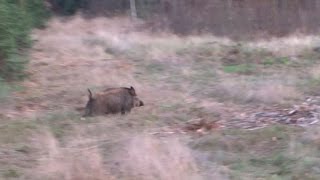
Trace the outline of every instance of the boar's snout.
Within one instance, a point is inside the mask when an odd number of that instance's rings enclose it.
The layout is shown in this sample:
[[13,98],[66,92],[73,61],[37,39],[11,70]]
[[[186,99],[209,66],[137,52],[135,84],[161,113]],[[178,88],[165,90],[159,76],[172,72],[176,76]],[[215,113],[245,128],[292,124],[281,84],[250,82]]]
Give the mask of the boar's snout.
[[144,102],[139,99],[138,97],[134,96],[133,99],[133,107],[137,107],[144,106]]

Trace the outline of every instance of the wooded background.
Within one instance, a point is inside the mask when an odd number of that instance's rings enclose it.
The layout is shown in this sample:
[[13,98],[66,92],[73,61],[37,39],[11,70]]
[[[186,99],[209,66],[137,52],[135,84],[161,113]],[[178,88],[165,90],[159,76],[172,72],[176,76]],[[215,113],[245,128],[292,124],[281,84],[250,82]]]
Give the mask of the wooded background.
[[218,36],[224,36],[236,39],[246,39],[275,37],[285,36],[297,32],[309,34],[315,34],[319,32],[320,22],[320,0],[134,0],[45,0],[0,0],[0,77],[14,79],[18,79],[25,76],[20,72],[23,72],[24,66],[27,61],[23,57],[24,49],[31,45],[29,35],[33,27],[45,27],[45,22],[51,14],[66,16],[73,15],[79,11],[84,17],[91,18],[99,16],[107,16],[130,15],[130,3],[135,2],[136,8],[137,16],[147,22],[148,28],[159,31],[164,29],[168,29],[174,33],[181,35],[208,33]]
[[[176,33],[183,34],[208,32],[216,35],[231,36],[265,35],[283,36],[296,31],[307,33],[314,33],[318,32],[320,24],[320,1],[314,0],[136,0],[136,4],[138,16],[142,18],[146,18],[152,21],[160,21],[153,24],[161,23],[158,28],[162,27],[166,25]],[[64,14],[71,14],[81,8],[88,16],[109,16],[122,14],[128,12],[130,8],[130,0],[82,0],[78,1],[72,0],[50,0],[54,11]],[[159,19],[153,19],[156,15]]]

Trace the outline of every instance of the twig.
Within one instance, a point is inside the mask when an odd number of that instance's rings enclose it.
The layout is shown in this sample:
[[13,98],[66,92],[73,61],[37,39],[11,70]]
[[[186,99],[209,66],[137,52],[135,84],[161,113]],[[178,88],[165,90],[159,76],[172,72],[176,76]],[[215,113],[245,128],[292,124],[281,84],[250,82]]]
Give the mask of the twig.
[[246,129],[250,131],[262,129],[268,127],[266,126],[260,126],[262,127],[257,127],[249,129]]
[[308,124],[312,125],[315,124],[319,122],[319,119],[317,119],[312,122]]
[[159,134],[174,134],[176,132],[152,132],[148,134],[154,135]]

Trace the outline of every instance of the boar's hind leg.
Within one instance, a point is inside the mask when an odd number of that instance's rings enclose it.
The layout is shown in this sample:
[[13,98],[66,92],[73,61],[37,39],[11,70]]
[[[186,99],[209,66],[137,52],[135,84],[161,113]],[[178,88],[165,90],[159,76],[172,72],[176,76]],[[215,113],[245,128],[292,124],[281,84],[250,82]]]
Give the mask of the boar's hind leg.
[[[126,111],[126,109],[125,108],[121,108],[121,115],[125,115]],[[130,111],[129,110],[129,112],[130,112]]]

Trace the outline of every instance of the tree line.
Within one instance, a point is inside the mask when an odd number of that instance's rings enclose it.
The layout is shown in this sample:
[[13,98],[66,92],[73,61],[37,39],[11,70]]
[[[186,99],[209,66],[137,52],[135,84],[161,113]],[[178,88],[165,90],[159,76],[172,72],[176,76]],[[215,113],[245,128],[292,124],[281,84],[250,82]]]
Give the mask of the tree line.
[[86,17],[128,15],[134,16],[145,19],[153,29],[161,31],[163,27],[172,30],[172,32],[183,35],[198,33],[210,33],[219,36],[226,36],[238,39],[245,39],[255,37],[284,36],[297,31],[305,33],[318,33],[320,26],[320,0],[202,0],[0,0],[0,78],[9,79],[20,79],[24,77],[23,70],[27,61],[25,54],[26,50],[32,43],[29,36],[32,28],[40,28],[45,26],[45,22],[52,13],[59,15],[73,15],[80,11]]

